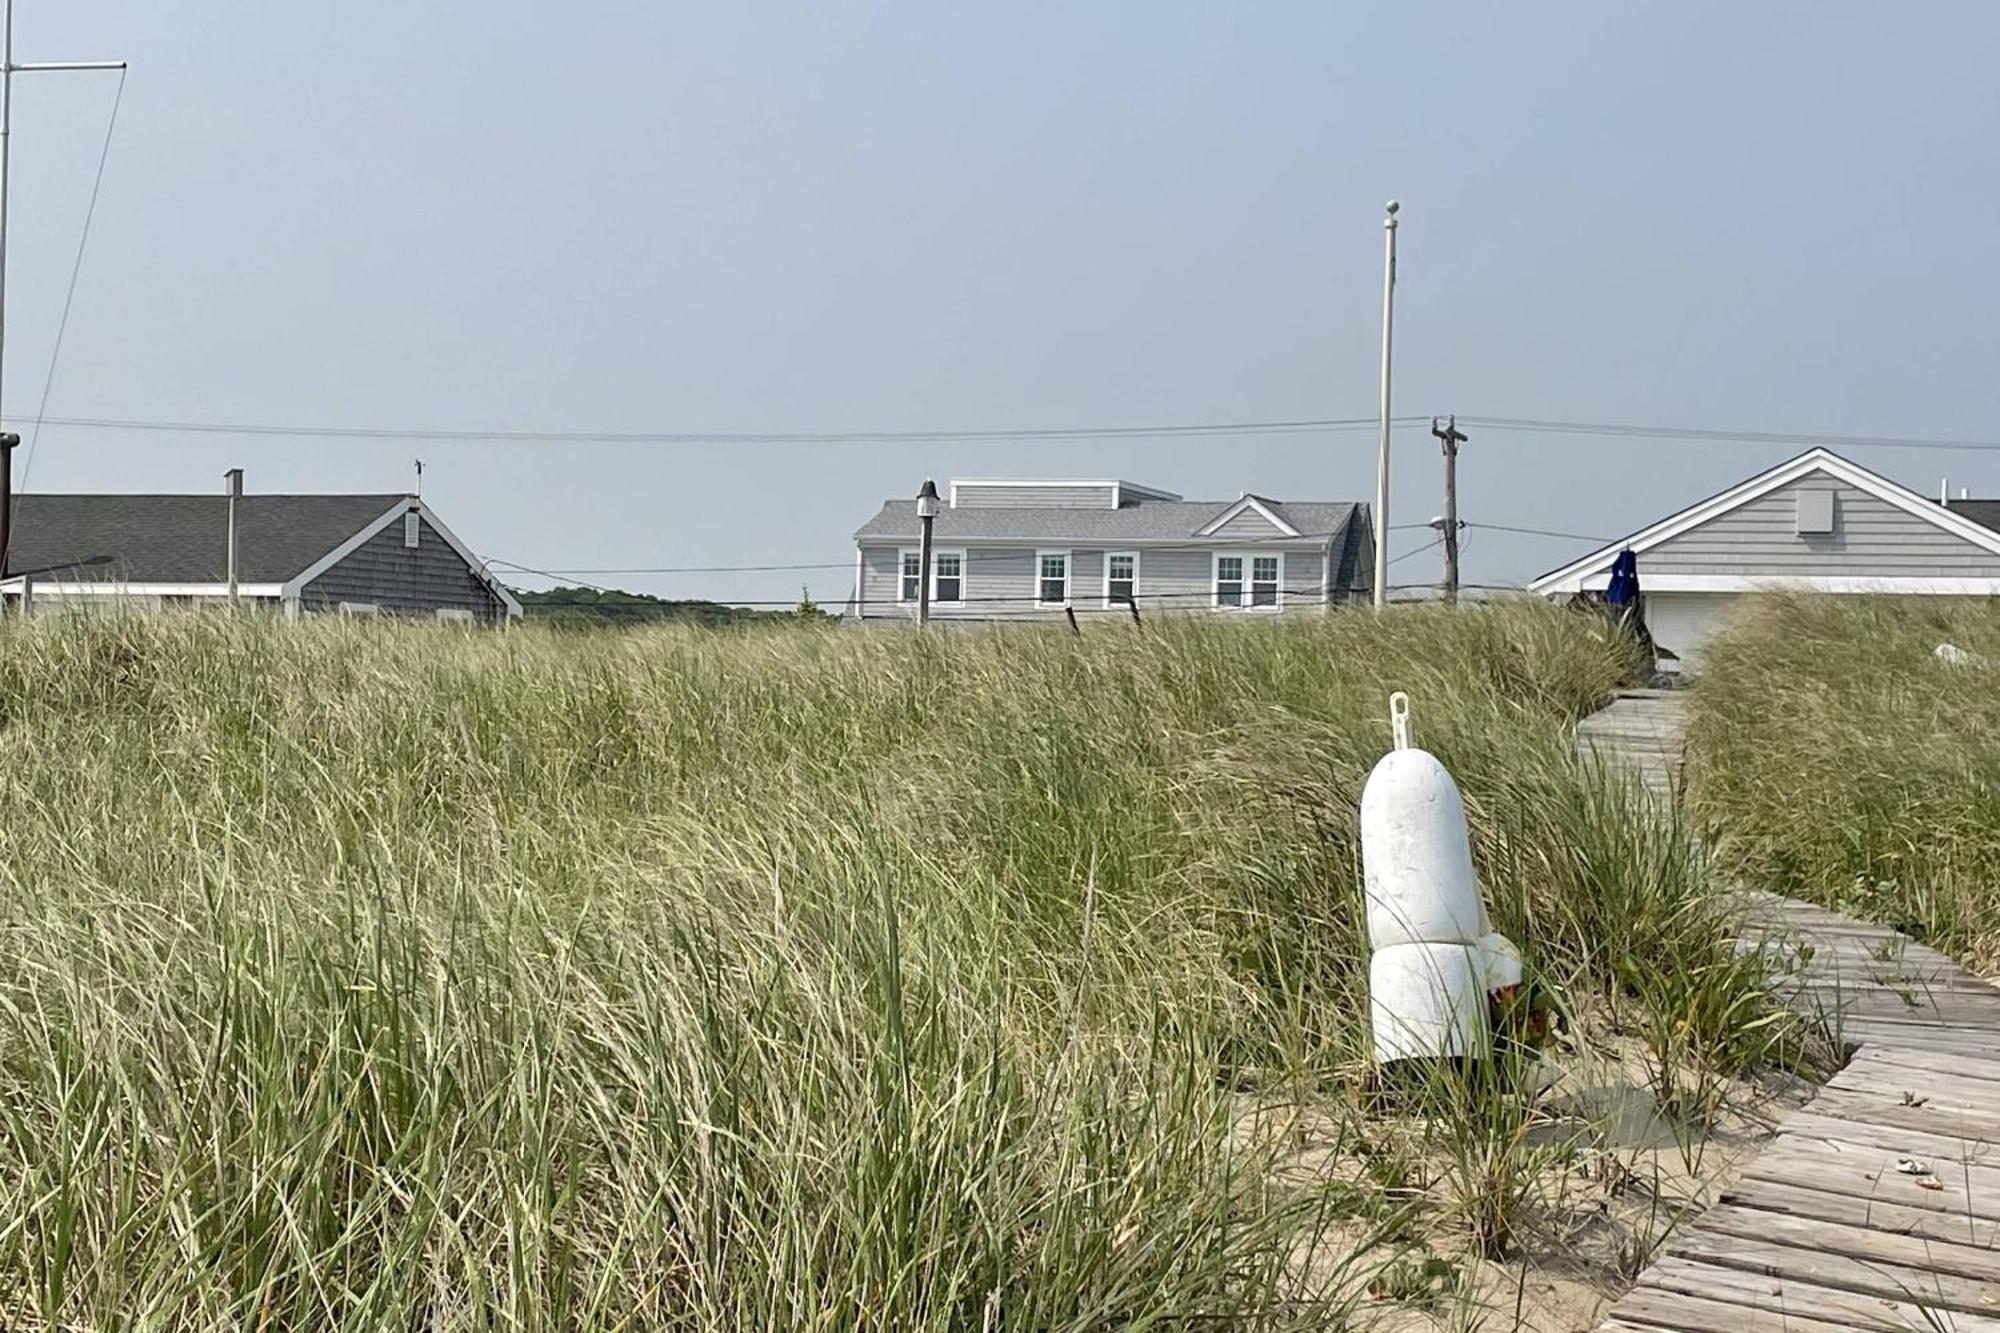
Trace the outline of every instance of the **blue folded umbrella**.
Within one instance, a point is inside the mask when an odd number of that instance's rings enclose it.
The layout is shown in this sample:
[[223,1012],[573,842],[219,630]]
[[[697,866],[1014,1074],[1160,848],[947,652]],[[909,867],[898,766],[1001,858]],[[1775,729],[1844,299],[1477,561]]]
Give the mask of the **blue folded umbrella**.
[[1615,558],[1605,596],[1608,604],[1613,607],[1623,608],[1636,602],[1640,592],[1636,556],[1630,547],[1625,547]]

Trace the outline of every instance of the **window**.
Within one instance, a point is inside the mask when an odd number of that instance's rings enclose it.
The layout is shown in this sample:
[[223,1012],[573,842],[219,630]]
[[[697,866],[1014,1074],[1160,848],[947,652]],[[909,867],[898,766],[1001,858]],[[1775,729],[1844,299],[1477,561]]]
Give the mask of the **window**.
[[1252,607],[1276,607],[1279,603],[1279,591],[1281,558],[1276,555],[1254,557],[1252,561],[1251,602]]
[[379,605],[372,603],[350,602],[343,601],[338,604],[337,609],[339,614],[343,616],[366,616],[371,617],[379,614]]
[[[932,554],[931,599],[933,604],[959,605],[964,602],[966,556],[963,550],[934,550]],[[914,604],[919,601],[922,561],[921,548],[911,548],[900,552],[898,602]]]
[[1069,552],[1037,552],[1036,594],[1038,606],[1063,606],[1069,602]]
[[1226,608],[1233,608],[1242,606],[1243,580],[1243,558],[1239,556],[1217,556],[1215,560],[1215,606]]
[[1214,557],[1214,590],[1213,603],[1217,608],[1278,610],[1282,608],[1284,558],[1282,553],[1263,554],[1252,553],[1217,553]]
[[1107,607],[1130,606],[1136,598],[1138,558],[1136,553],[1107,553],[1106,560],[1105,603]]
[[414,549],[419,547],[420,537],[420,516],[415,510],[405,512],[404,523],[403,543],[406,548]]
[[932,601],[939,604],[959,604],[964,600],[964,554],[956,551],[946,552],[933,552],[933,572]]
[[474,621],[475,617],[471,610],[464,608],[438,608],[434,614],[437,621],[467,623]]

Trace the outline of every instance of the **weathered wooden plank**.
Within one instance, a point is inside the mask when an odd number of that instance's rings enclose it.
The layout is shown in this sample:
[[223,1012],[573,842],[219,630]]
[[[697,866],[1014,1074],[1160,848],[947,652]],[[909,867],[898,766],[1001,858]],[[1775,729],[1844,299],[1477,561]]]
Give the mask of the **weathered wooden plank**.
[[1967,1163],[1981,1163],[2000,1166],[2000,1141],[1976,1137],[1969,1138],[1933,1130],[1923,1131],[1902,1127],[1887,1127],[1823,1115],[1813,1104],[1786,1117],[1778,1128],[1776,1142],[1792,1139],[1829,1142],[1875,1148],[1900,1155],[1925,1156]]
[[1737,1204],[1721,1204],[1708,1210],[1679,1235],[1684,1238],[1706,1235],[1765,1245],[1794,1247],[1818,1256],[1848,1256],[1870,1266],[1899,1265],[1927,1274],[1963,1279],[1980,1285],[1979,1307],[2000,1314],[2000,1253],[1961,1241],[1915,1235],[1781,1212],[1760,1210]]
[[[1755,1173],[1722,1191],[1719,1201],[1748,1209],[1972,1246],[1992,1247],[2000,1236],[2000,1218],[1993,1215],[1997,1206],[1985,1203],[1982,1195],[1973,1195],[1969,1211],[1964,1188],[1929,1195],[1915,1187],[1916,1178],[1897,1175],[1891,1162],[1878,1173],[1887,1187],[1896,1190],[1896,1198],[1870,1197],[1862,1190],[1840,1192],[1770,1179],[1779,1168],[1764,1153],[1755,1164]],[[1958,1167],[1939,1167],[1940,1183],[1960,1173]],[[1912,1195],[1922,1195],[1922,1203],[1905,1202]],[[1892,1180],[1907,1182],[1899,1187],[1887,1184]]]
[[1682,1330],[1686,1333],[1852,1333],[1858,1328],[1909,1327],[1905,1325],[1862,1324],[1846,1320],[1837,1322],[1806,1317],[1789,1311],[1771,1310],[1659,1288],[1637,1288],[1618,1302],[1614,1316],[1599,1327],[1609,1329]]
[[1926,1267],[1695,1229],[1684,1229],[1666,1242],[1667,1253],[1748,1273],[1926,1307],[1987,1316],[2000,1315],[2000,1284]]
[[[1960,1333],[2000,1333],[2000,1319],[1956,1312],[1901,1293],[1883,1296],[1770,1275],[1669,1255],[1654,1263],[1639,1279],[1639,1289],[1657,1289],[1775,1314],[1788,1318],[1811,1319],[1884,1333],[1908,1333],[1912,1330],[1947,1329]],[[1615,1316],[1622,1312],[1622,1303],[1611,1312]]]
[[1945,1101],[1928,1101],[1921,1105],[1909,1105],[1882,1094],[1850,1090],[1828,1085],[1809,1104],[1814,1111],[1834,1118],[1891,1127],[1932,1132],[1954,1137],[2000,1142],[2000,1103],[1992,1104],[1992,1109],[1979,1109]]
[[1919,1052],[1885,1043],[1871,1043],[1857,1051],[1850,1061],[1850,1067],[1864,1065],[1910,1070],[1921,1075],[1936,1073],[1980,1081],[2000,1082],[2000,1056],[1955,1055],[1939,1052]]

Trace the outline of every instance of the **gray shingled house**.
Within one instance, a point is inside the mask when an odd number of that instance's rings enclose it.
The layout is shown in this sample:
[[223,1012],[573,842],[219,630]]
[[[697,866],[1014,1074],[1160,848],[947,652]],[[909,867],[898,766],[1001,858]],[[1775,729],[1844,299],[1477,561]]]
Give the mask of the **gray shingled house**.
[[[520,604],[418,498],[406,495],[249,495],[236,499],[238,595],[295,617],[305,612],[392,614],[490,623],[521,615]],[[29,494],[16,496],[3,592],[9,605],[18,606],[26,585],[33,610],[116,605],[155,609],[223,602],[228,596],[229,497],[225,495]]]
[[[1369,507],[1356,502],[1285,502],[1247,493],[1233,500],[1189,500],[1169,492],[1116,480],[955,479],[933,529],[932,612],[940,621],[1062,617],[1066,612],[1129,615],[1131,610],[1275,615],[1325,607],[1367,594],[1373,553]],[[856,533],[856,577],[849,612],[862,619],[906,619],[914,616],[920,584],[920,523],[913,500],[891,500]]]
[[1815,448],[1545,574],[1529,585],[1532,592],[1557,599],[1604,590],[1613,560],[1627,547],[1635,553],[1648,628],[1659,645],[1676,655],[1676,667],[1698,666],[1703,646],[1752,595],[1765,590],[1874,595],[1987,598],[2000,595],[2000,506],[1984,501],[1931,500],[1825,448]]

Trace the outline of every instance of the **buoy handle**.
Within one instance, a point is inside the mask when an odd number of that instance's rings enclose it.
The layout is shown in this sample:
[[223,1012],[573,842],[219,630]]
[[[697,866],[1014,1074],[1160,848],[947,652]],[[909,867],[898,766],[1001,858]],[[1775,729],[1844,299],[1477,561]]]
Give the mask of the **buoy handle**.
[[1394,749],[1408,749],[1412,746],[1410,731],[1410,703],[1408,695],[1401,691],[1395,691],[1389,697],[1390,718]]

